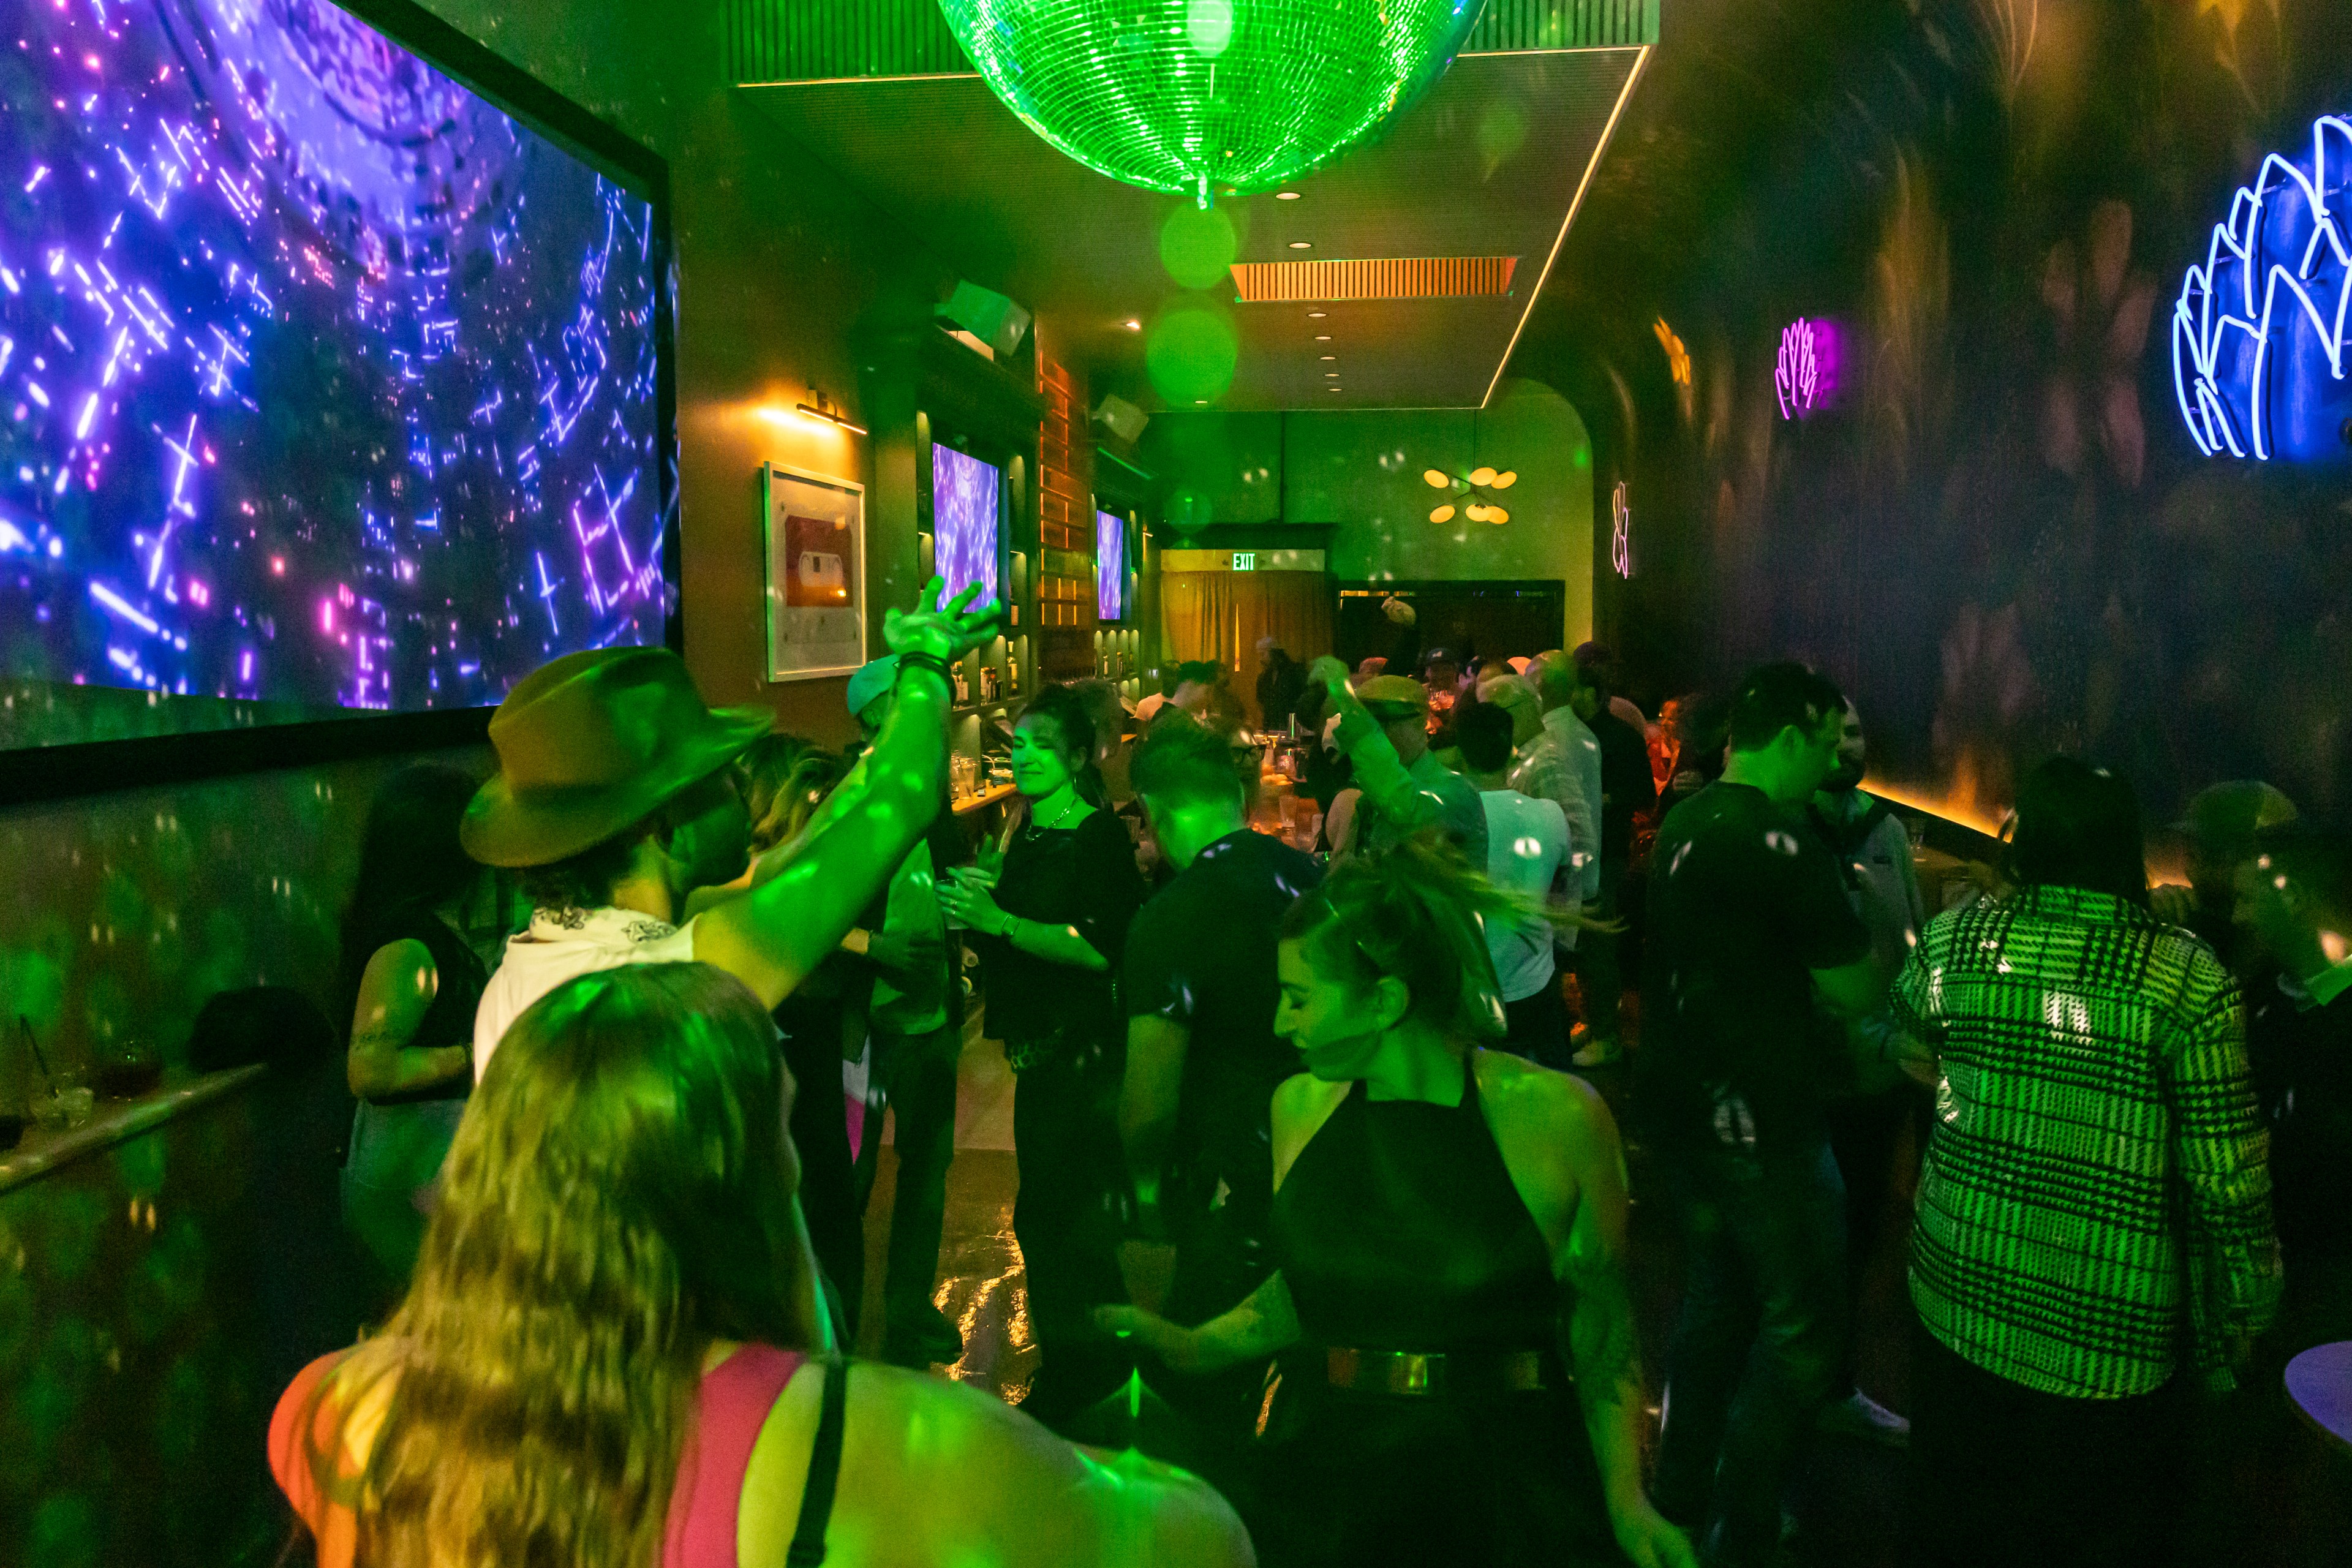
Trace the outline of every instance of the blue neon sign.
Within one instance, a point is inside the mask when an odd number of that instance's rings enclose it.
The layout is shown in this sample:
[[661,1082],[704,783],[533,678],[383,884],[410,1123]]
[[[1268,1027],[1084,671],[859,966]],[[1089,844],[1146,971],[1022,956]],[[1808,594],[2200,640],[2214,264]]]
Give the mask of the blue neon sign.
[[2352,121],[2328,115],[2315,121],[2307,167],[2273,153],[2265,159],[2252,185],[2237,191],[2227,220],[2214,227],[2205,264],[2188,268],[2173,313],[2172,342],[2177,398],[2192,438],[2204,455],[2305,461],[2344,458],[2352,411],[2352,383],[2347,383],[2347,306],[2352,303],[2352,240],[2343,226],[2352,184]]

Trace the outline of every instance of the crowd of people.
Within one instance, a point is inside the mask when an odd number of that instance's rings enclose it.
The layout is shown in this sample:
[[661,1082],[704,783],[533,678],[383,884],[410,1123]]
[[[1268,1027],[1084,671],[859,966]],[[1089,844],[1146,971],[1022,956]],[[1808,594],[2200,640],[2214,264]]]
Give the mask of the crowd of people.
[[[1140,705],[1100,681],[1042,688],[1006,737],[1016,798],[1000,830],[971,842],[946,805],[950,665],[992,634],[992,616],[933,586],[847,689],[861,743],[845,753],[772,733],[765,711],[708,710],[673,654],[619,648],[559,658],[515,688],[492,722],[493,777],[410,768],[378,793],[344,939],[353,1129],[344,1215],[378,1273],[379,1330],[311,1364],[280,1399],[270,1460],[322,1563],[864,1563],[1759,1564],[1786,1560],[1792,1478],[1817,1437],[1908,1447],[1912,1560],[1938,1564],[2167,1562],[2199,1409],[2273,1396],[2285,1354],[2352,1329],[2352,1228],[2341,1200],[2352,1110],[2352,851],[2265,785],[2221,785],[2191,807],[2189,886],[2149,888],[2138,803],[2120,778],[2061,756],[2026,778],[2006,842],[1942,912],[1927,908],[1904,818],[1866,790],[1864,717],[1821,672],[1782,662],[1646,719],[1600,645],[1479,666],[1389,609],[1399,648],[1357,667],[1262,646],[1255,731],[1301,736],[1320,821],[1314,853],[1251,827],[1261,751],[1222,666],[1185,664]],[[1018,1406],[926,1372],[964,1350],[934,1298],[967,1001],[961,951],[1015,1080],[1016,1236],[1040,1369]],[[1861,1287],[1892,1204],[1910,1200],[1908,1420],[1857,1385]],[[881,1364],[853,1361],[877,1140],[836,1095],[847,1058],[895,1120]],[[1634,1179],[1673,1221],[1682,1289],[1661,1380],[1643,1364],[1629,1236]],[[1080,1442],[1148,1392],[1165,1415],[1114,1452]]]

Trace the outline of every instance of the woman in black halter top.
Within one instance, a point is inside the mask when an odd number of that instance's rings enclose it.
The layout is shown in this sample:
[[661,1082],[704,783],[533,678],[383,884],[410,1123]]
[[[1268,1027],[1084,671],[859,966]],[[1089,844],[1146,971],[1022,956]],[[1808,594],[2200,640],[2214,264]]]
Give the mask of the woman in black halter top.
[[1343,867],[1292,910],[1280,951],[1280,1031],[1300,1049],[1307,1072],[1283,1084],[1273,1103],[1276,1274],[1249,1300],[1213,1322],[1187,1331],[1130,1307],[1103,1310],[1104,1326],[1136,1335],[1172,1364],[1206,1371],[1278,1352],[1281,1373],[1265,1426],[1255,1534],[1266,1568],[1477,1563],[1482,1568],[1694,1565],[1690,1543],[1650,1507],[1640,1479],[1643,1392],[1623,1257],[1626,1205],[1622,1154],[1607,1108],[1582,1082],[1475,1043],[1502,1031],[1500,1005],[1474,912],[1504,913],[1504,899],[1447,851],[1413,844]]

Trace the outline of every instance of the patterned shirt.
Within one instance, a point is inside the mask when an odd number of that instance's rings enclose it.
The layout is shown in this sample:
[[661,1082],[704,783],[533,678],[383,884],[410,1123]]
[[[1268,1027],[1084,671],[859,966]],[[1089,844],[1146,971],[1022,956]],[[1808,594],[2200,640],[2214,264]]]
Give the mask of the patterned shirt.
[[2280,1290],[2280,1262],[2272,1221],[2266,1142],[2250,1077],[2241,1003],[2232,979],[2208,946],[2124,900],[2073,889],[2042,886],[1934,920],[1894,986],[1896,1022],[1941,1051],[1935,1121],[1921,1182],[1910,1271],[1911,1296],[1928,1328],[1958,1355],[2026,1387],[2067,1397],[2114,1398],[2152,1392],[2174,1375],[2185,1348],[2199,1368],[2221,1368],[2269,1321]]

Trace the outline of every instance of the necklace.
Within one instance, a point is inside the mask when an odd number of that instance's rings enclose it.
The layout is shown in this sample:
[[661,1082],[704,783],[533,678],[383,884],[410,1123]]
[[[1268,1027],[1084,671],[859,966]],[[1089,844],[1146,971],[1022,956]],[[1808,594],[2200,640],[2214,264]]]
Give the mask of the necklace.
[[1050,822],[1038,823],[1033,819],[1032,827],[1039,831],[1047,831],[1055,829],[1081,804],[1081,797],[1073,790],[1067,802]]

